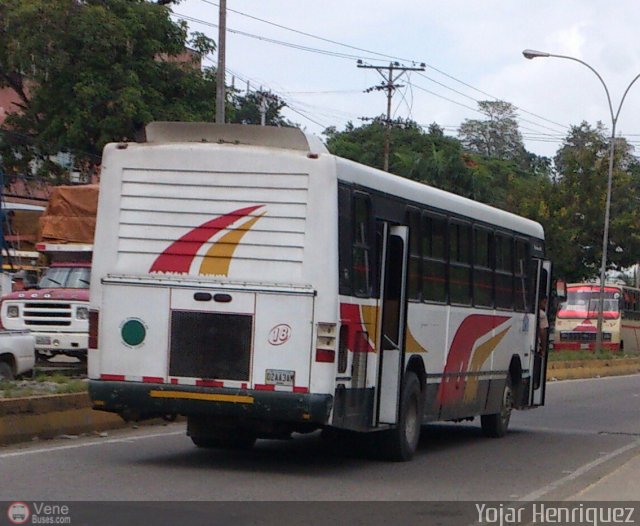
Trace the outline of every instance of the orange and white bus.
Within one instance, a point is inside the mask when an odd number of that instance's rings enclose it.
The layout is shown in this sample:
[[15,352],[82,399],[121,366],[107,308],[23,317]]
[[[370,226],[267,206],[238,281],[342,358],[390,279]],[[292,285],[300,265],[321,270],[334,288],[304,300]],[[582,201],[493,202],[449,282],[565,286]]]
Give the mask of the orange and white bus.
[[538,222],[331,155],[317,139],[296,129],[189,123],[154,123],[147,127],[147,143],[110,144],[105,149],[92,268],[89,358],[90,393],[95,408],[138,419],[177,414],[187,416],[187,432],[197,447],[249,447],[259,438],[287,438],[293,433],[326,429],[331,436],[343,430],[369,435],[382,457],[406,461],[415,453],[422,423],[478,417],[487,436],[504,436],[512,409],[533,407],[544,403],[544,359],[536,370],[538,299],[549,292],[550,266],[544,259],[544,232]]
[[[559,307],[556,318],[553,349],[558,350],[580,350],[593,351],[595,346],[600,297],[600,283],[576,283],[566,285],[566,299]],[[640,351],[640,289],[621,284],[607,282],[604,288],[602,348],[607,350],[636,352]]]

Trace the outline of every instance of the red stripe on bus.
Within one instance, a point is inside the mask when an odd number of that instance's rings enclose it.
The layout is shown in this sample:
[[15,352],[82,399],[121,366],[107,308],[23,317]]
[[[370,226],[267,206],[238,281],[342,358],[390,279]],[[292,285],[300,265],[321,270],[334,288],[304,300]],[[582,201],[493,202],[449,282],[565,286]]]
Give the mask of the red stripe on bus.
[[125,381],[125,375],[105,374],[101,374],[100,379],[106,381]]
[[441,382],[439,386],[437,398],[441,404],[453,404],[463,400],[466,381],[465,376],[460,374],[468,371],[471,355],[476,341],[510,319],[508,316],[473,314],[463,320],[453,338],[447,358],[444,373],[453,376]]
[[199,249],[217,233],[264,205],[257,205],[236,210],[225,215],[212,219],[189,231],[163,251],[156,259],[148,272],[155,273],[171,272],[178,273],[188,273],[191,265]]
[[294,393],[308,393],[309,391],[309,389],[305,387],[294,387],[293,390]]
[[201,387],[215,387],[219,388],[224,387],[224,383],[222,381],[208,380],[196,380],[195,385]]
[[254,387],[254,389],[259,390],[271,391],[275,391],[275,385],[255,384]]
[[145,383],[164,383],[164,378],[160,377],[144,376],[143,375],[142,380]]

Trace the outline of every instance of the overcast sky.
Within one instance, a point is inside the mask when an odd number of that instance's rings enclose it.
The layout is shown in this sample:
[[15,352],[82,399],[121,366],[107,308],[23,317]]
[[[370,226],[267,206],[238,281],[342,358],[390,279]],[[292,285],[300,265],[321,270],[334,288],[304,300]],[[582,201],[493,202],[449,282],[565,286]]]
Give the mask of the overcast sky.
[[[504,99],[518,107],[520,129],[528,150],[541,155],[554,155],[570,126],[586,121],[593,125],[600,120],[610,132],[611,118],[605,92],[597,77],[580,63],[554,58],[526,60],[521,51],[528,48],[577,57],[593,66],[606,82],[616,111],[624,90],[640,71],[640,2],[636,0],[320,0],[227,0],[227,84],[234,78],[236,88],[268,89],[280,96],[290,107],[284,115],[308,130],[319,135],[325,127],[335,126],[341,131],[348,121],[361,126],[361,117],[373,117],[386,111],[386,96],[381,92],[363,93],[366,88],[380,84],[382,77],[374,70],[356,68],[358,58],[371,65],[388,66],[391,59],[409,67],[425,62],[425,71],[404,76],[393,99],[393,116],[412,119],[425,127],[436,121],[448,135],[454,135],[463,120],[483,118],[476,110],[478,100]],[[218,41],[218,0],[185,0],[173,7],[174,13],[203,21],[188,20],[190,30],[203,32]],[[640,149],[640,79],[631,89],[620,114],[617,131]],[[218,55],[212,55],[205,65],[214,65]]]

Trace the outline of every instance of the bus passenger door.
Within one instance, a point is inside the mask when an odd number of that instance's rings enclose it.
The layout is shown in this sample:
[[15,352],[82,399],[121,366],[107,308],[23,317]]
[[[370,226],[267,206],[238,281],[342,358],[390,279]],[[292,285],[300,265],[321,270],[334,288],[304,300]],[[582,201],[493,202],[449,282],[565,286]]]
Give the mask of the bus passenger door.
[[[536,313],[536,327],[535,348],[532,354],[531,368],[532,372],[530,386],[530,406],[544,406],[546,389],[547,366],[549,347],[550,326],[546,333],[546,341],[544,345],[546,352],[542,354],[538,354],[539,347],[542,343],[539,339],[539,307]],[[552,265],[550,261],[546,261],[538,260],[537,279],[536,306],[539,306],[541,297],[547,297],[547,302],[546,312],[548,320],[552,273]]]
[[404,357],[404,336],[406,321],[406,283],[408,244],[408,226],[390,226],[384,223],[381,280],[381,317],[380,338],[378,344],[379,359],[378,367],[376,407],[377,424],[397,424]]

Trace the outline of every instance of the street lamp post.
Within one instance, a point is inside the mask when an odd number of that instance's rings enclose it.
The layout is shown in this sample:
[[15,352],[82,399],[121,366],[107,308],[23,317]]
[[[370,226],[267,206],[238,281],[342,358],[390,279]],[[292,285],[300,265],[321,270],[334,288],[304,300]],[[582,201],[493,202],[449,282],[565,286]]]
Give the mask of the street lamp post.
[[528,59],[551,57],[565,59],[577,62],[585,66],[595,74],[601,83],[605,91],[609,108],[612,126],[611,130],[607,186],[603,234],[602,249],[602,255],[600,271],[600,300],[598,308],[597,330],[596,337],[595,351],[599,353],[602,348],[603,314],[604,299],[608,242],[609,233],[610,211],[615,145],[616,124],[624,101],[632,85],[640,78],[640,73],[631,81],[624,92],[616,112],[614,113],[613,107],[609,91],[607,86],[600,74],[591,66],[587,63],[577,58],[569,56],[556,54],[528,49],[523,51],[524,57]]

